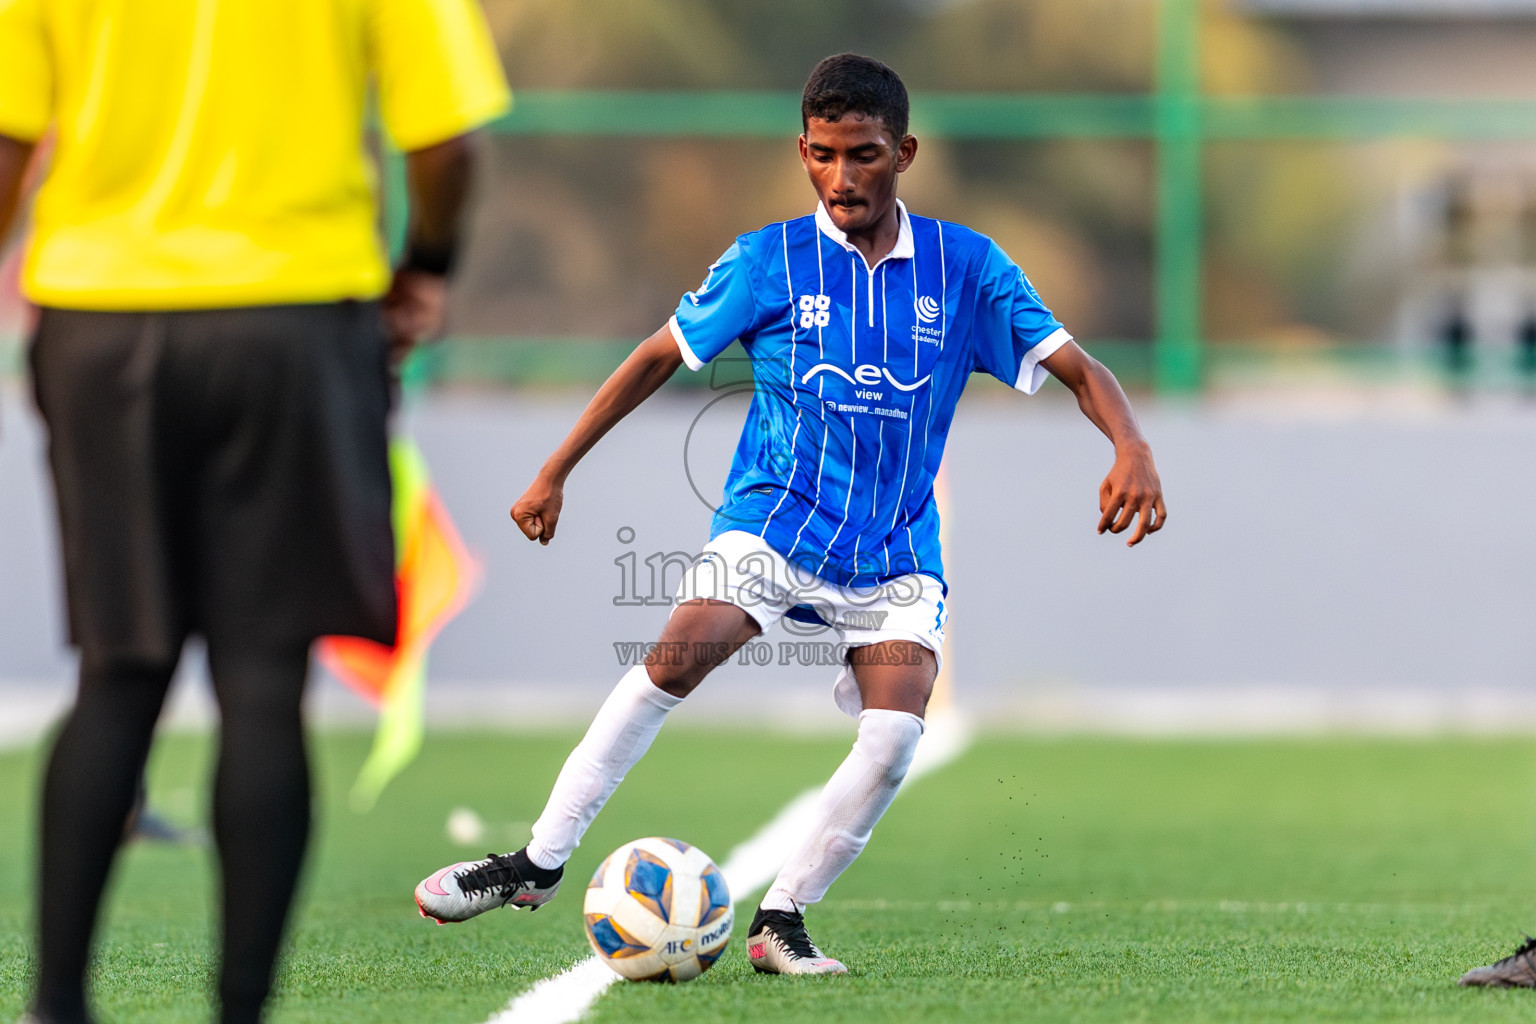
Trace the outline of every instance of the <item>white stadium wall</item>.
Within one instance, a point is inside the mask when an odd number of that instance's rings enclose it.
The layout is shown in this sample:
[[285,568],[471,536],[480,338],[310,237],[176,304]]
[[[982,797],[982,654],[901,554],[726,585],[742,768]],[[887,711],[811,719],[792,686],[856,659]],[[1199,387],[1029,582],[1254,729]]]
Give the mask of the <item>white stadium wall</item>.
[[[1536,499],[1536,409],[1490,402],[1474,408],[1418,402],[1411,408],[1144,406],[1141,418],[1158,454],[1171,512],[1168,530],[1134,551],[1095,533],[1097,485],[1111,462],[1110,447],[1060,394],[1020,400],[994,389],[963,403],[950,443],[950,653],[959,705],[995,723],[1059,729],[1492,728],[1536,726],[1536,533],[1528,524]],[[521,539],[506,510],[580,409],[580,395],[437,396],[419,402],[408,417],[451,513],[487,570],[481,595],[443,632],[431,658],[432,710],[439,717],[583,720],[637,648],[660,632],[678,569],[652,595],[645,558],[698,548],[711,514],[691,488],[684,447],[700,491],[718,494],[745,399],[726,399],[698,418],[713,394],[673,393],[645,408],[596,449],[571,481],[557,539],[547,549]],[[17,708],[62,693],[67,670],[39,436],[18,388],[0,390],[0,694]],[[793,637],[775,629],[757,664],[725,667],[690,702],[694,715],[833,724],[832,667],[813,665],[828,636]],[[323,695],[322,705],[346,710],[347,700]]]

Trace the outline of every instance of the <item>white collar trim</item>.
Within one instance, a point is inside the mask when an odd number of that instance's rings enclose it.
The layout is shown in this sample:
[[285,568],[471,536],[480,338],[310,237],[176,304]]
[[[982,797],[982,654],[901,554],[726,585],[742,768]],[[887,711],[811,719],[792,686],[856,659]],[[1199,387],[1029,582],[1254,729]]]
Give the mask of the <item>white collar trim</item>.
[[[915,254],[915,243],[908,213],[903,202],[898,198],[896,202],[899,224],[897,241],[891,251],[875,264],[877,266],[886,259],[912,259]],[[824,234],[848,251],[862,255],[857,248],[848,241],[845,233],[835,225],[823,204],[819,202],[815,215],[817,227]]]

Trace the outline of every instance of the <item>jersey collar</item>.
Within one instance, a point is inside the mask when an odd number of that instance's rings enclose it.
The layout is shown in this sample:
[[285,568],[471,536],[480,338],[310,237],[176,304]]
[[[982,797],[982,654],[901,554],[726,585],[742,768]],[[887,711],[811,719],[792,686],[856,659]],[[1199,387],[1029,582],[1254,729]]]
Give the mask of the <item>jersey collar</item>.
[[[896,202],[899,224],[897,241],[891,251],[875,264],[876,268],[887,259],[912,259],[915,253],[915,243],[908,213],[903,202],[898,198]],[[815,215],[817,227],[825,235],[848,251],[864,257],[856,247],[849,242],[845,233],[835,225],[823,204],[819,202]]]

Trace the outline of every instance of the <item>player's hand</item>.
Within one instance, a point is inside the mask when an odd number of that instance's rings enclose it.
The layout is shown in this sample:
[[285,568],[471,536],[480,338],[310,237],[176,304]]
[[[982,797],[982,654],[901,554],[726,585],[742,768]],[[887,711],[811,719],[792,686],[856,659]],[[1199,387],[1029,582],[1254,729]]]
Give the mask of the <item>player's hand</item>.
[[1136,527],[1126,545],[1134,546],[1147,536],[1160,530],[1165,524],[1166,514],[1161,485],[1149,448],[1142,445],[1117,452],[1115,464],[1100,487],[1101,516],[1097,532],[1102,535],[1106,530],[1117,535],[1130,528],[1134,519]]
[[408,269],[395,271],[390,288],[382,302],[389,344],[391,368],[398,370],[417,343],[437,339],[445,329],[448,282],[446,276]]
[[529,540],[537,540],[545,546],[553,539],[563,503],[563,485],[541,475],[528,488],[513,506],[510,514],[517,526]]

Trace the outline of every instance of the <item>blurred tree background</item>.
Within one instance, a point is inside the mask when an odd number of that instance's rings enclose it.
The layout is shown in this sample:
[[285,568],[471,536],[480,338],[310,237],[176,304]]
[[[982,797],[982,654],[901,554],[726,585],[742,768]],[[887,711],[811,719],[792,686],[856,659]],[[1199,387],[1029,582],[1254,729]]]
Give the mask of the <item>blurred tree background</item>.
[[[925,92],[1146,93],[1155,88],[1156,0],[484,0],[515,89],[798,90],[817,59],[849,49],[882,58],[904,75],[919,113]],[[655,329],[736,234],[812,210],[814,199],[797,159],[791,122],[782,140],[497,137],[453,329],[457,335],[590,339],[637,338]],[[1080,338],[1143,341],[1152,336],[1153,153],[1151,143],[1118,141],[964,142],[922,138],[919,159],[900,187],[913,211],[963,222],[993,236],[1024,267],[1053,308]],[[1206,327],[1213,343],[1366,336],[1381,329],[1377,307],[1350,298],[1363,294],[1358,239],[1380,176],[1372,162],[1347,148],[1283,143],[1222,143],[1207,150]],[[1237,14],[1225,0],[1207,0],[1203,14],[1203,88],[1218,95],[1309,92],[1313,80],[1305,59],[1282,29]]]

